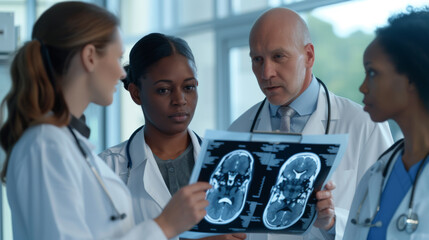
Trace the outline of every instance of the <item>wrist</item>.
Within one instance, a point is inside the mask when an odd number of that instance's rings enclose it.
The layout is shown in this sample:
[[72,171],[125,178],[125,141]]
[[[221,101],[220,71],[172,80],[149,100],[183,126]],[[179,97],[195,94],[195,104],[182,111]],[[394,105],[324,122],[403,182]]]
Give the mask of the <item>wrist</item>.
[[177,234],[174,233],[174,231],[164,218],[163,219],[162,215],[161,215],[154,219],[154,220],[158,225],[159,226],[166,237],[168,239],[172,238],[173,237]]
[[326,229],[326,231],[331,229],[331,228],[335,226],[336,218],[335,214],[334,216],[331,220],[331,221],[324,229],[325,231]]

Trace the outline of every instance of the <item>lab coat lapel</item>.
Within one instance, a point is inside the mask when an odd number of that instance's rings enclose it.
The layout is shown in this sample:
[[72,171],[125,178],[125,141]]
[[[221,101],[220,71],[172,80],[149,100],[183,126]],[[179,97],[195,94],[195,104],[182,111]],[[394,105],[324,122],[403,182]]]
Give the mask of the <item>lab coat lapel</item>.
[[194,162],[196,162],[198,158],[198,155],[201,149],[201,146],[195,133],[190,129],[188,129],[188,133],[191,139],[191,144],[192,142],[193,146]]
[[[133,161],[133,165],[131,171],[141,171],[143,168],[143,177],[141,183],[144,189],[155,202],[163,209],[171,197],[171,196],[166,185],[153,156],[153,154],[149,147],[145,142],[144,137],[144,127],[137,135],[136,135],[131,143],[130,148],[130,154]],[[141,164],[146,164],[144,168],[140,167]]]
[[[264,105],[259,115],[256,123],[255,130],[260,131],[264,131],[271,132],[272,130],[270,114],[269,109],[269,103],[268,101],[269,100],[265,101]],[[252,119],[253,121],[253,118]]]
[[147,159],[146,166],[144,171],[143,180],[144,187],[147,193],[153,198],[155,202],[159,204],[161,208],[164,208],[170,199],[171,195],[165,183],[157,164],[149,147],[146,143],[145,145],[145,153],[147,153]]
[[[326,93],[320,85],[319,89],[319,93],[317,105],[315,112],[311,115],[308,121],[303,130],[302,134],[325,134],[326,125],[328,120],[328,110],[327,101],[326,97],[327,97]],[[334,100],[330,95],[331,111],[331,117],[330,128],[332,129],[335,122],[339,120],[339,116],[338,109]],[[332,130],[329,131],[332,133]],[[332,93],[329,94],[332,95]]]
[[362,212],[362,216],[368,217],[372,217],[375,212],[378,205],[379,200],[381,191],[381,184],[383,179],[382,174],[385,164],[381,163],[380,161],[378,166],[373,166],[375,167],[370,176],[369,175],[368,186],[369,186],[368,191],[368,195],[367,199],[369,206],[368,208],[363,208],[367,210],[367,212],[363,213]]

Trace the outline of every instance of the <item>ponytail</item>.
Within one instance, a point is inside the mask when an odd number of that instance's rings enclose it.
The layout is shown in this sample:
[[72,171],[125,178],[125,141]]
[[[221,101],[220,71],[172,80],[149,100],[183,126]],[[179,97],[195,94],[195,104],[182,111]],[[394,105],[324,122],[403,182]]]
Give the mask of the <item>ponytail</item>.
[[61,81],[69,69],[71,59],[82,50],[85,45],[92,44],[101,52],[114,39],[116,30],[119,24],[118,19],[111,13],[106,10],[95,5],[82,2],[67,1],[55,4],[43,13],[35,23],[32,32],[33,41],[26,43],[17,53],[12,63],[11,70],[12,88],[0,106],[0,121],[3,121],[3,109],[7,107],[7,119],[0,129],[0,144],[6,153],[6,160],[0,176],[1,180],[5,182],[8,163],[12,149],[23,134],[25,130],[34,125],[45,123],[61,126],[67,125],[70,118],[70,113],[63,95],[62,88],[65,84]]
[[41,49],[41,42],[34,40],[25,44],[17,53],[12,63],[11,69],[12,87],[10,91],[1,104],[0,116],[2,121],[4,118],[2,114],[7,106],[7,119],[0,129],[0,143],[6,154],[6,159],[0,175],[1,181],[5,182],[8,162],[13,147],[26,129],[34,125],[45,123],[53,124],[59,126],[67,125],[69,118],[69,111],[62,93],[60,84],[56,84],[55,90],[49,78],[42,58]]

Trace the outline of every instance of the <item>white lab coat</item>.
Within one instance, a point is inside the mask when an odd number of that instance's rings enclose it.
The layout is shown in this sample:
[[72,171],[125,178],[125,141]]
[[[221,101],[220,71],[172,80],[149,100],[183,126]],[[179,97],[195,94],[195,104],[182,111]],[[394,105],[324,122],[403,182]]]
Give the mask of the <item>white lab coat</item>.
[[[126,150],[126,145],[128,141],[123,142],[100,153],[100,157],[106,161],[106,162],[113,170],[127,185],[131,191],[133,203],[135,220],[138,223],[154,218],[160,215],[160,214],[171,198],[171,195],[166,185],[150,148],[146,143],[144,137],[144,127],[133,138],[130,145],[130,155],[132,159],[132,168],[130,172],[127,167],[128,161]],[[193,131],[188,129],[193,146],[194,159],[196,160],[197,156],[200,151],[200,145],[196,136]],[[172,239],[179,239],[177,237]]]
[[152,219],[135,226],[132,208],[131,196],[126,186],[93,151],[94,147],[89,143],[87,139],[75,131],[81,145],[98,171],[115,205],[121,213],[126,213],[127,217],[122,220],[111,221],[110,216],[114,213],[112,207],[95,176],[87,164],[72,135],[66,127],[59,128],[53,125],[43,124],[27,129],[13,149],[10,158],[7,175],[7,197],[11,208],[14,239],[41,239],[45,240],[72,239],[166,239],[158,225]]
[[[361,106],[345,98],[335,95],[330,91],[331,111],[330,134],[349,134],[348,141],[348,146],[341,162],[331,178],[336,183],[336,188],[333,192],[333,196],[335,204],[336,225],[335,226],[336,235],[335,239],[342,239],[343,234],[348,214],[357,184],[367,169],[374,163],[378,156],[388,148],[393,142],[389,127],[387,123],[375,123],[371,121],[368,114],[363,111]],[[302,134],[324,134],[327,121],[327,107],[326,94],[322,87],[320,87],[316,111],[310,117],[306,125],[303,130]],[[248,132],[260,104],[259,102],[243,114],[235,121],[231,125],[228,130],[233,131],[237,131]],[[255,126],[255,130],[266,131],[272,131],[271,124],[268,101],[266,101]],[[304,236],[288,235],[288,240],[293,239],[326,239],[328,236],[325,231],[321,231],[316,228],[312,228],[310,232]],[[286,235],[274,234],[252,234],[249,239],[256,240],[265,240],[284,239]]]
[[[350,213],[345,232],[344,239],[367,239],[369,228],[352,224],[350,220],[357,217],[356,213],[360,205],[367,190],[368,190],[368,195],[362,206],[360,216],[360,220],[372,217],[376,211],[376,208],[379,202],[381,184],[383,178],[382,173],[393,151],[391,151],[379,160],[367,171],[359,184],[351,206]],[[414,198],[413,212],[417,214],[419,219],[419,224],[415,232],[410,235],[404,231],[398,231],[396,226],[397,220],[401,214],[408,214],[408,209],[412,188],[408,192],[401,202],[392,218],[387,230],[386,239],[393,240],[404,240],[402,239],[418,240],[429,239],[429,200],[429,188],[427,184],[429,181],[429,168],[427,165],[421,173],[416,186]],[[393,161],[390,165],[383,188],[383,190],[392,170],[395,165]],[[402,154],[399,150],[394,157],[395,162],[398,158],[398,154]]]

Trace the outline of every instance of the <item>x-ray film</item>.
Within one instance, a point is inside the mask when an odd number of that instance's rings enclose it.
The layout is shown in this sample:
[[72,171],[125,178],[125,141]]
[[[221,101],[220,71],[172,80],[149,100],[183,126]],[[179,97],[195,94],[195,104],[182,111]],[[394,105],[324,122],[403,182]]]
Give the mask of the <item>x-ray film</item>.
[[206,192],[206,198],[209,202],[206,217],[189,231],[180,236],[184,238],[198,238],[213,235],[238,232],[304,234],[317,218],[315,192],[323,188],[338,164],[345,150],[347,143],[347,135],[291,135],[272,133],[244,133],[208,130],[201,146],[201,151],[194,168],[190,182],[203,181],[209,182],[213,187]]

